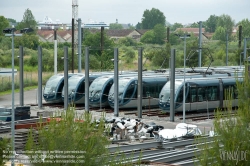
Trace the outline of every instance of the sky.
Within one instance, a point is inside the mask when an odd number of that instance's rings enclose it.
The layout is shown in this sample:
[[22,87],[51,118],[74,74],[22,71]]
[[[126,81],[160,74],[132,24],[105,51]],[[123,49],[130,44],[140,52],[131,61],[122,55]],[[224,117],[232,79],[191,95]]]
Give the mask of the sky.
[[[89,23],[92,21],[96,22],[115,23],[117,18],[118,23],[131,24],[135,26],[139,21],[140,23],[145,10],[150,10],[153,8],[159,9],[166,16],[166,21],[172,24],[176,23],[180,23],[184,25],[191,23],[202,21],[206,21],[211,15],[219,16],[223,14],[229,15],[236,23],[244,19],[250,20],[250,0],[87,0],[78,0],[78,18],[81,18],[83,23]],[[18,22],[22,21],[25,10],[29,8],[37,21],[40,22],[44,19],[45,15],[49,17],[54,21],[59,20],[63,23],[70,23],[72,19],[72,0],[0,0],[0,14],[6,18],[13,18]]]

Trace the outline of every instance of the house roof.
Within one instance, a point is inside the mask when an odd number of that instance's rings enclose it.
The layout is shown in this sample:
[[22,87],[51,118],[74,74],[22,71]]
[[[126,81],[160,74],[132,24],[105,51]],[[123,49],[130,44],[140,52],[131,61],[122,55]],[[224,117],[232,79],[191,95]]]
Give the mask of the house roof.
[[123,29],[119,30],[121,29],[116,29],[112,30],[108,29],[109,30],[106,30],[107,35],[110,36],[122,37],[127,36],[132,32],[135,30],[129,29]]
[[[105,29],[106,34],[111,37],[122,37],[127,36],[134,31],[136,31],[140,34],[142,35],[149,30],[139,29],[141,30],[133,29]],[[92,33],[95,33],[100,32],[100,29],[90,29],[88,30]]]
[[148,31],[150,30],[146,29],[136,29],[136,31],[142,35]]
[[[199,28],[178,28],[174,31],[176,32],[181,31],[191,33],[195,33],[193,34],[198,33],[199,33]],[[206,32],[205,31],[205,28],[202,28],[202,33]]]
[[[37,30],[37,34],[42,37],[46,39],[47,40],[52,37],[54,37],[54,30]],[[57,33],[57,35],[64,39],[64,40],[68,40],[72,35],[72,31],[70,30],[58,30]]]

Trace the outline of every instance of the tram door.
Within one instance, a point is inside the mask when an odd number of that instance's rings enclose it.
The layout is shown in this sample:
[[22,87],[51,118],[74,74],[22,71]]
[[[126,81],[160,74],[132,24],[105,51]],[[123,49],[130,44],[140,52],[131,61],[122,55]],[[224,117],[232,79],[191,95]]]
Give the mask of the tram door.
[[200,86],[202,87],[197,87],[197,103],[196,107],[198,107],[195,109],[200,110],[206,110],[207,106],[207,100],[206,91],[206,87],[204,86]]
[[186,110],[193,111],[197,110],[197,105],[196,107],[197,103],[197,89],[196,85],[190,85],[189,83],[188,88],[189,86],[189,91],[186,101]]

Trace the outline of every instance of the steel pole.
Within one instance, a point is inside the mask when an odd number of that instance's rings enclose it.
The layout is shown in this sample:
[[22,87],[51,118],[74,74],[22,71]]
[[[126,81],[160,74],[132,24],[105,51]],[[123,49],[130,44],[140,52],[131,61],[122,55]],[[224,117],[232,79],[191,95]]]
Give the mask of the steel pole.
[[64,48],[64,110],[67,111],[68,107],[68,48],[66,45]]
[[82,53],[81,48],[82,41],[81,38],[81,33],[82,35],[81,30],[82,30],[81,27],[81,20],[82,19],[78,18],[78,73],[81,73],[82,69],[81,62],[81,51]]
[[247,48],[246,50],[247,44],[247,40],[248,39],[244,38],[244,51],[243,49],[244,53],[244,59],[243,60],[247,59],[246,58],[246,52]]
[[143,95],[142,88],[142,60],[143,52],[142,54],[143,49],[141,48],[139,48],[138,51],[138,86],[137,84],[138,92],[138,98],[137,96],[138,102],[138,118],[142,118],[142,96],[143,98],[142,93]]
[[228,32],[226,32],[226,66],[228,66]]
[[23,106],[24,104],[24,100],[23,96],[24,98],[23,85],[23,48],[21,45],[19,48],[19,71],[20,69],[19,73],[20,89],[20,106]]
[[38,46],[38,106],[41,110],[42,106],[42,47],[40,46]]
[[85,112],[86,110],[89,114],[89,48],[87,47],[85,47]]
[[119,73],[118,62],[119,62],[118,57],[118,48],[114,48],[114,116],[118,117],[119,115],[119,99],[118,101],[119,87],[118,89],[119,85],[119,80],[118,82],[119,77]]
[[202,55],[202,21],[200,21],[199,24],[199,55],[198,60],[199,58],[198,64],[199,66],[197,67],[201,67]]
[[170,88],[170,121],[173,122],[174,122],[175,110],[175,105],[174,101],[175,95],[175,49],[171,49],[171,73]]
[[55,28],[54,33],[54,75],[58,74],[57,73],[57,33]]
[[[12,147],[14,152],[15,150],[15,123],[14,125],[15,121],[15,117],[14,102],[14,30],[12,30],[12,109],[11,124],[12,141]],[[11,165],[14,166],[14,163],[15,155],[13,154],[11,162]]]
[[186,66],[186,34],[184,37],[184,79],[183,94],[183,123],[185,123],[185,110],[186,112],[185,107],[185,80]]

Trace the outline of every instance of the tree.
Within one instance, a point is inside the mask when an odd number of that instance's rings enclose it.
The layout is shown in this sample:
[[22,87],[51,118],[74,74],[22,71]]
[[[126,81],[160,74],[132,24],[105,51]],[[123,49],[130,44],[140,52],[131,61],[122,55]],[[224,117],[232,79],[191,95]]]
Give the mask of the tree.
[[9,22],[8,21],[4,16],[0,16],[0,36],[4,35],[3,34],[3,30],[9,26]]
[[167,36],[167,34],[165,26],[161,24],[156,24],[158,25],[155,25],[153,30],[154,34],[154,44],[164,44]]
[[130,37],[127,37],[119,39],[118,43],[120,44],[118,45],[132,46],[136,46],[137,44],[136,40],[135,40]]
[[109,29],[123,29],[123,26],[121,24],[113,23],[109,25]]
[[208,32],[212,33],[215,32],[217,25],[218,16],[214,15],[209,15],[211,16],[207,19],[209,20],[206,20],[205,25],[205,31]]
[[150,30],[145,33],[143,35],[140,40],[142,43],[146,43],[149,44],[154,42],[154,31],[152,30]]
[[183,28],[183,25],[180,23],[174,23],[170,28],[171,31],[174,31],[178,28]]
[[[106,133],[109,133],[105,125],[104,118],[101,119],[99,124],[96,121],[92,122],[92,117],[90,113],[85,112],[84,114],[76,116],[76,112],[74,107],[67,109],[66,112],[58,113],[58,116],[61,115],[60,119],[50,117],[47,127],[39,125],[38,130],[38,140],[36,144],[33,130],[31,129],[26,146],[26,150],[27,154],[33,162],[33,160],[40,161],[40,163],[34,163],[34,166],[41,165],[70,165],[74,166],[83,165],[93,166],[100,165],[112,165],[112,163],[108,163],[113,159],[109,154],[109,150],[105,147],[110,144]],[[71,160],[72,162],[67,163],[63,162],[57,163],[44,163],[46,162],[55,162],[62,160]],[[67,158],[65,157],[60,158],[60,157],[55,155],[72,156]],[[37,153],[29,153],[32,151]],[[44,154],[41,152],[47,152]]]
[[122,63],[125,64],[123,63],[131,64],[135,58],[136,54],[136,52],[133,47],[123,47],[125,46],[121,47],[121,49],[119,49],[120,54],[119,52],[120,56],[121,55],[119,59],[121,59]]
[[232,31],[235,24],[233,19],[232,21],[232,18],[228,15],[222,14],[224,15],[219,16],[218,19],[217,23],[217,27],[223,27],[229,35],[229,39],[231,37]]
[[10,159],[11,151],[10,152],[11,148],[10,150],[11,145],[10,143],[10,139],[0,137],[0,157],[1,155],[0,160],[0,164],[1,166],[5,164],[4,161],[5,160],[6,162],[6,160],[8,161]]
[[224,27],[218,26],[220,27],[217,27],[215,32],[212,38],[214,39],[212,40],[217,40],[226,41],[226,29]]
[[153,30],[148,31],[142,36],[141,41],[141,42],[145,43],[156,44],[164,44],[166,39],[166,30],[165,26],[164,26],[161,24],[157,24],[153,29]]
[[99,61],[100,65],[95,67],[96,70],[99,67],[99,69],[109,69],[113,68],[112,61],[109,60],[112,59],[113,59],[114,54],[112,49],[109,49],[113,47],[114,43],[107,35],[105,31],[104,30],[104,35],[103,44],[104,42],[103,50],[101,50],[101,43],[100,45],[101,37],[101,32],[92,33],[86,30],[85,33],[85,40],[83,41],[83,45],[93,48],[94,49],[90,51],[90,54],[95,55],[98,61]]
[[[241,20],[238,24],[239,27],[241,24],[242,28],[242,39],[249,37],[250,37],[250,21],[248,19],[245,19]],[[240,33],[237,33],[237,37],[239,34]]]
[[20,29],[28,28],[32,28],[34,31],[36,28],[37,23],[30,9],[26,9],[26,11],[25,11],[23,16],[23,20],[18,24],[17,29],[22,30]]
[[160,24],[164,25],[165,27],[166,18],[163,13],[160,10],[153,8],[150,10],[145,10],[143,16],[141,24],[142,24],[142,29],[153,29],[155,25]]
[[16,20],[11,18],[7,18],[10,23],[16,23]]
[[190,27],[188,28],[199,28],[199,24],[195,22],[193,23],[189,26],[186,28]]
[[14,42],[15,42],[15,47],[18,48],[20,47],[18,46],[21,46],[35,50],[35,48],[36,50],[39,44],[39,39],[37,35],[31,34],[33,35],[24,34],[20,37],[16,38]]
[[136,29],[142,29],[142,25],[139,21],[136,25]]

